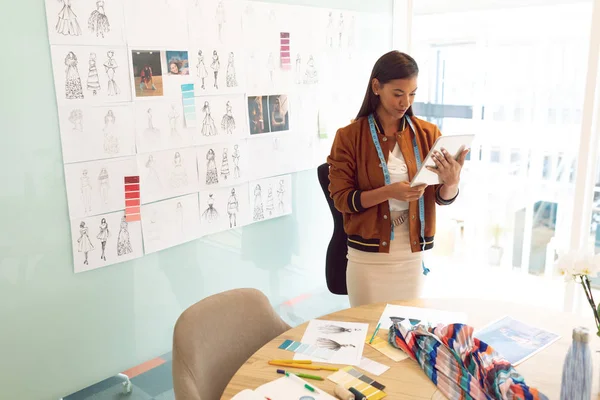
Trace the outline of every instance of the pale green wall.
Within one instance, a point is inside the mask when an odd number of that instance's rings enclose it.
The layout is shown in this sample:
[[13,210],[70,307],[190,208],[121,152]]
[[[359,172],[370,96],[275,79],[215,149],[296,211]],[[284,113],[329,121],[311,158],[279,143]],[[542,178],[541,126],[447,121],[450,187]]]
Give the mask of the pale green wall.
[[[2,182],[0,195],[0,398],[26,400],[56,399],[170,350],[173,322],[186,307],[209,295],[235,287],[255,287],[265,292],[275,306],[297,295],[324,292],[324,256],[331,230],[331,218],[313,170],[293,175],[294,215],[213,236],[125,263],[77,275],[73,272],[68,214],[53,80],[44,5],[42,0],[21,0],[5,4],[0,27],[0,86],[2,90],[0,113],[0,167]],[[391,0],[314,0],[295,2],[299,4],[362,10],[390,15],[377,21],[378,28],[390,33],[382,37],[370,38],[385,50],[391,47]],[[316,316],[344,306],[346,299],[331,296],[310,311]]]

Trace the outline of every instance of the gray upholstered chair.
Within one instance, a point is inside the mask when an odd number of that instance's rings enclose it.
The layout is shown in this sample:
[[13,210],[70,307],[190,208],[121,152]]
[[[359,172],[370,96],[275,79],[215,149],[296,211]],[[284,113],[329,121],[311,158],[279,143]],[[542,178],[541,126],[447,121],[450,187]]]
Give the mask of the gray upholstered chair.
[[211,296],[196,303],[183,312],[175,325],[173,344],[173,381],[176,400],[218,400],[232,377],[248,358],[265,344],[290,328],[276,313],[263,293],[254,289],[236,289]]

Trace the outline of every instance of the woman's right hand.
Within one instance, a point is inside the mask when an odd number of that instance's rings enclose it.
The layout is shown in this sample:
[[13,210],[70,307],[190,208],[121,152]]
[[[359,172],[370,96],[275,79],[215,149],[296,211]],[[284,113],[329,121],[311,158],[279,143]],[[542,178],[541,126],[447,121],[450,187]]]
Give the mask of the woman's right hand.
[[421,185],[413,187],[411,187],[409,182],[404,181],[391,184],[387,186],[390,199],[408,202],[415,201],[422,197],[427,186],[426,184]]

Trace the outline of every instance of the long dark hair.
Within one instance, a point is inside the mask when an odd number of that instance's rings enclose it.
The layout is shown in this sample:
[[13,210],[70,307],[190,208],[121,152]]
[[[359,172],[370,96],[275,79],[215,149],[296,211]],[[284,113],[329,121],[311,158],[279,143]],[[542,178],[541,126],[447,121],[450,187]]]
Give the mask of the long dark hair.
[[[368,84],[363,102],[356,118],[366,117],[374,112],[377,108],[380,102],[379,97],[374,94],[372,87],[372,82],[376,77],[382,86],[392,80],[401,79],[407,79],[418,75],[419,70],[416,62],[410,55],[397,51],[390,51],[379,58],[373,68]],[[409,107],[405,114],[409,116],[413,115],[412,107]]]

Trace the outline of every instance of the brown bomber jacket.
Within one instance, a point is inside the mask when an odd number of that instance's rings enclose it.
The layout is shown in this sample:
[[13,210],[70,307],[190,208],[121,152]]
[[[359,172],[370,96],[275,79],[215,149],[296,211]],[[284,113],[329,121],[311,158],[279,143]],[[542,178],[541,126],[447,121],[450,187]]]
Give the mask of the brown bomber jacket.
[[[344,228],[348,236],[348,246],[360,250],[370,252],[389,252],[391,229],[389,202],[387,201],[367,209],[360,202],[361,192],[375,189],[386,185],[376,148],[373,142],[367,117],[363,117],[338,130],[327,161],[330,167],[329,174],[330,183],[329,191],[336,208],[343,214]],[[421,229],[419,217],[418,201],[409,202],[409,219],[410,242],[412,253],[433,248],[436,222],[436,205],[449,205],[456,199],[444,200],[439,196],[440,185],[426,187],[424,197],[425,223],[425,238],[421,238]],[[417,144],[423,160],[436,140],[441,134],[437,126],[412,116],[412,120],[416,133]],[[398,144],[406,162],[410,180],[416,174],[417,168],[412,139],[413,133],[406,123],[405,128],[397,137]],[[385,150],[384,142],[388,140],[378,123],[379,132],[378,137],[387,162],[389,155]]]

